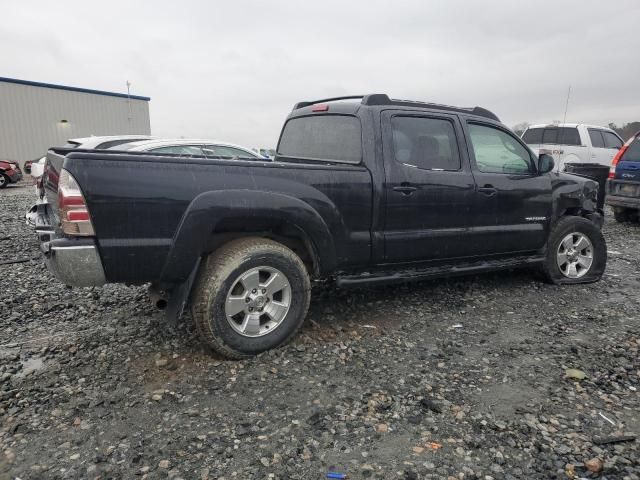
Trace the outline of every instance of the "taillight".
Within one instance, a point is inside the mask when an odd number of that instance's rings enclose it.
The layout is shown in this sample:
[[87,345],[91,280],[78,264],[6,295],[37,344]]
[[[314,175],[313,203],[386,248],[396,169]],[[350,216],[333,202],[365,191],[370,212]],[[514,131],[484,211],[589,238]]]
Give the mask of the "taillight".
[[608,176],[608,178],[615,178],[616,167],[618,163],[628,148],[633,142],[637,137],[633,136],[623,145],[613,159]]
[[62,229],[65,234],[76,236],[93,236],[95,233],[91,221],[90,215],[84,198],[78,184],[72,175],[67,170],[62,170],[59,178],[58,189],[58,206]]

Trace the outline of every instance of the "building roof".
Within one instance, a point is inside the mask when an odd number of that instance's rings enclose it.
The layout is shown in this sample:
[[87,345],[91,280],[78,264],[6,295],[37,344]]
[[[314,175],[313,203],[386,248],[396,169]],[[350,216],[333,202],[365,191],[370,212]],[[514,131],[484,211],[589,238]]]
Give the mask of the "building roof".
[[128,95],[125,93],[120,93],[97,90],[61,85],[24,80],[2,77],[0,77],[0,82],[16,84],[61,90],[92,94],[124,98],[128,98],[136,100],[150,101],[150,97],[132,95]]

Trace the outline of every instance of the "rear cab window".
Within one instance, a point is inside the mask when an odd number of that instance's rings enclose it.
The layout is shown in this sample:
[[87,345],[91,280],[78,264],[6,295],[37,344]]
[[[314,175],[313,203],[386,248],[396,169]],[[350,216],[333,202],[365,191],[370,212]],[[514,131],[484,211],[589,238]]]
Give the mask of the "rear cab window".
[[277,151],[278,156],[295,159],[336,162],[354,164],[360,163],[362,159],[362,137],[360,121],[358,117],[348,115],[330,114],[316,115],[290,118],[284,126],[278,146]]

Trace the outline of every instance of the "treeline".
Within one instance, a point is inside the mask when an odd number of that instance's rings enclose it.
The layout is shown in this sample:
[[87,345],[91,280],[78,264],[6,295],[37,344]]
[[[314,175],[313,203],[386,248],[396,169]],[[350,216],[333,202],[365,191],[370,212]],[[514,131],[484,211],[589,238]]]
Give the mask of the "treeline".
[[[631,136],[640,131],[640,121],[636,121],[628,123],[618,126],[614,123],[609,123],[608,126],[610,128],[620,135],[621,138],[625,141],[631,137]],[[518,136],[521,136],[524,131],[530,124],[527,122],[523,122],[513,126],[512,129]]]
[[609,123],[608,127],[615,131],[619,134],[621,138],[625,141],[627,140],[636,133],[640,131],[640,121],[634,121],[636,122],[631,122],[623,125],[619,127],[614,123]]

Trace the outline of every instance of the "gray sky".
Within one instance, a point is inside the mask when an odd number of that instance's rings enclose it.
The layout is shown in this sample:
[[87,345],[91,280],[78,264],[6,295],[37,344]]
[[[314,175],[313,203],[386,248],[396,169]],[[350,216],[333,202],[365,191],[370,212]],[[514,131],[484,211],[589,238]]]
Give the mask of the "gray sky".
[[14,0],[0,5],[0,76],[114,91],[126,91],[125,80],[132,81],[132,93],[153,97],[150,106],[153,135],[215,138],[240,143],[250,147],[275,146],[283,120],[296,101],[348,94],[386,93],[393,97],[464,106],[481,105],[494,111],[509,127],[522,121],[543,122],[562,120],[568,86],[573,86],[567,120],[603,124],[640,120],[640,74],[638,25],[640,6],[639,0],[584,1],[425,1],[421,0],[299,1],[119,1],[102,2],[67,0],[63,2]]

